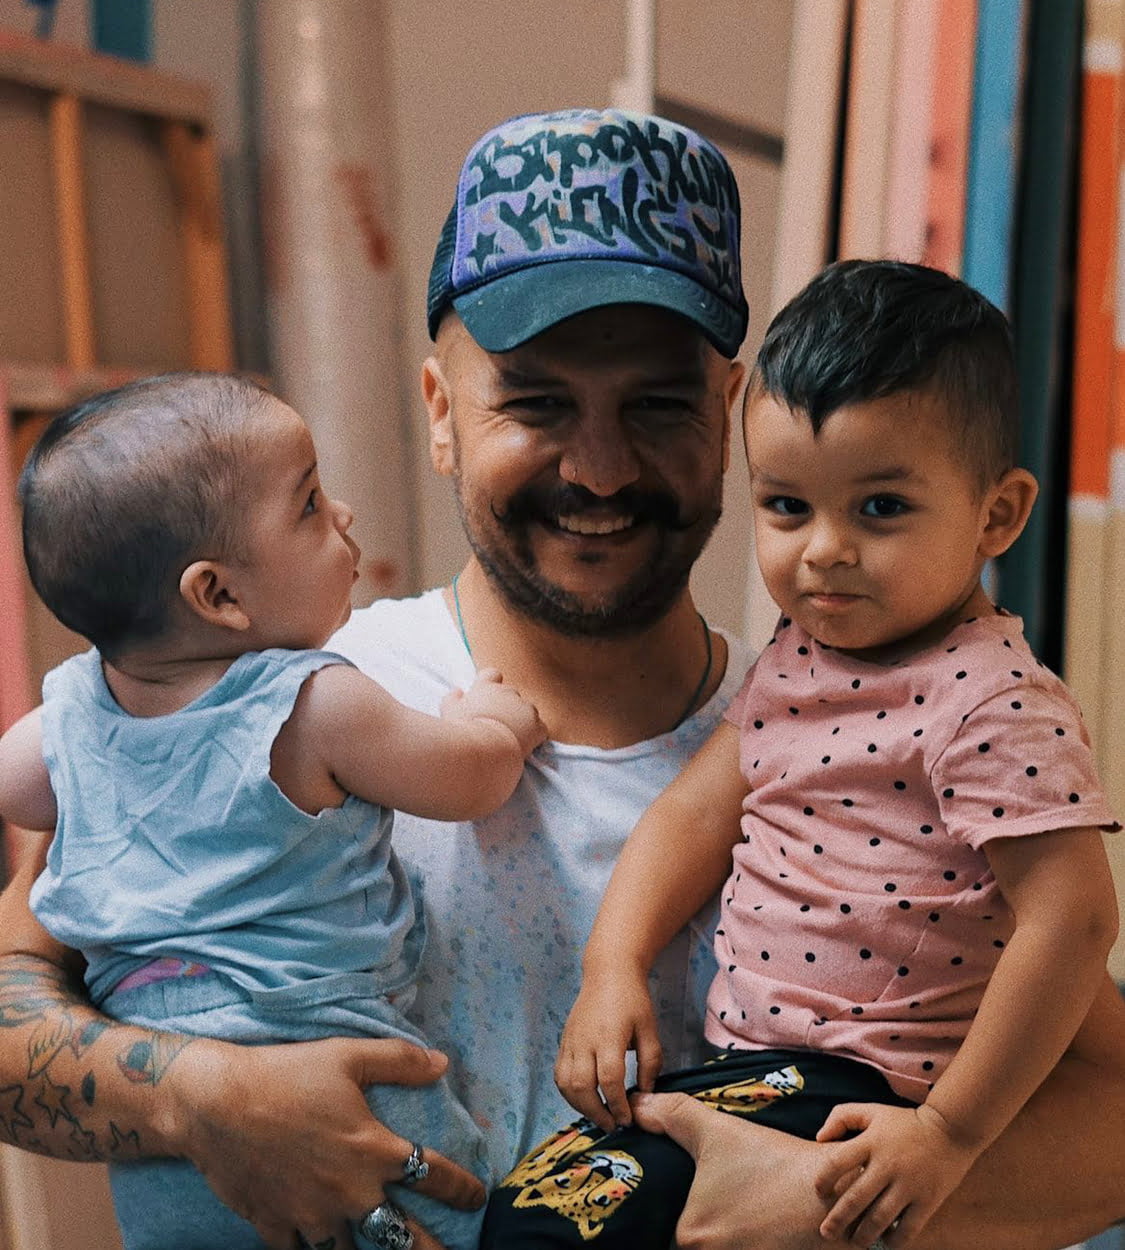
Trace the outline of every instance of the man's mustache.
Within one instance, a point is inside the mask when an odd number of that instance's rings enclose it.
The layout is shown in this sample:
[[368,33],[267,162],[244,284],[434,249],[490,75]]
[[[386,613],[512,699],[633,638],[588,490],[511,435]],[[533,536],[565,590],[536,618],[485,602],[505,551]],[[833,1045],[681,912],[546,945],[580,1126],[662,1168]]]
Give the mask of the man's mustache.
[[492,514],[498,523],[506,527],[517,527],[532,521],[554,523],[559,516],[579,516],[586,512],[595,511],[601,516],[609,514],[632,517],[638,523],[653,523],[671,531],[688,531],[698,523],[699,517],[684,517],[674,496],[665,491],[625,487],[611,496],[601,497],[581,486],[563,483],[554,487],[529,486],[515,493],[502,511],[491,505]]

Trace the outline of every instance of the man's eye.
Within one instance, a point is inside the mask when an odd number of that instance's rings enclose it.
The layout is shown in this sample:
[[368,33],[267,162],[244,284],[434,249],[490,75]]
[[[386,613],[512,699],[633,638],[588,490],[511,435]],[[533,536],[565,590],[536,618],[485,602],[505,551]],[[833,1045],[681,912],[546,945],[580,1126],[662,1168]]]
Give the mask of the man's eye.
[[763,506],[768,510],[781,516],[790,517],[805,515],[809,509],[808,503],[795,497],[785,496],[774,496],[765,500]]
[[310,493],[307,499],[304,509],[304,514],[309,515],[318,511],[319,507],[319,491],[314,488]]
[[909,510],[907,504],[902,499],[888,495],[875,495],[864,501],[860,509],[861,515],[868,517],[885,518],[891,518],[901,516]]

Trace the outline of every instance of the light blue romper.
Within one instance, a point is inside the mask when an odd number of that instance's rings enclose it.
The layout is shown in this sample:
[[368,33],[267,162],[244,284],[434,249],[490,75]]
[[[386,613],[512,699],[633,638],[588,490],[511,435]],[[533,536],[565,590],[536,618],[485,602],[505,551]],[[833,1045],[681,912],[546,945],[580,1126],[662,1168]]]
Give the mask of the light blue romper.
[[[255,1044],[349,1035],[427,1042],[406,1019],[425,936],[418,896],[391,850],[392,813],[350,795],[341,806],[310,815],[293,806],[269,776],[270,751],[305,679],[323,666],[349,662],[334,653],[273,650],[242,655],[211,690],[168,717],[136,718],[122,711],[107,688],[96,650],[72,658],[48,674],[44,684],[43,744],[60,816],[45,870],[32,889],[32,909],[50,933],[87,957],[87,984],[93,1003],[116,1019],[142,1026]],[[111,1163],[111,1183],[126,1250],[261,1250],[253,1227],[218,1202],[198,1171],[182,1160]],[[481,1133],[444,1081],[424,1088],[373,1086],[366,1097],[376,1115],[405,1136],[454,1158],[489,1183]],[[456,1212],[409,1189],[391,1193],[451,1250],[475,1250],[481,1214]],[[123,978],[161,956],[205,964],[212,971],[202,976],[174,977],[115,992]]]

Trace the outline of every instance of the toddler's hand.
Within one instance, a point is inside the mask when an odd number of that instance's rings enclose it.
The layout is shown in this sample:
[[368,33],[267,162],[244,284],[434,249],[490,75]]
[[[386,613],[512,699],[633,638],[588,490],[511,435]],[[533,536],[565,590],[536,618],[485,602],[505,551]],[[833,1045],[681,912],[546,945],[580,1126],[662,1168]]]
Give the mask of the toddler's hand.
[[555,1067],[555,1081],[561,1093],[576,1110],[607,1131],[619,1124],[631,1124],[632,1114],[625,1091],[625,1051],[636,1050],[639,1089],[650,1092],[661,1067],[662,1055],[646,976],[622,971],[605,977],[587,976],[564,1028]]
[[818,1142],[835,1141],[859,1129],[859,1134],[833,1149],[830,1162],[818,1174],[815,1187],[822,1198],[836,1201],[819,1228],[823,1237],[869,1248],[886,1233],[895,1250],[904,1250],[960,1182],[980,1151],[958,1142],[945,1118],[926,1104],[913,1108],[871,1104],[846,1104],[835,1107],[817,1134]]
[[547,731],[534,706],[506,684],[497,669],[482,669],[467,691],[455,690],[446,695],[441,704],[441,717],[451,719],[477,719],[497,721],[507,727],[516,737],[523,755],[527,755],[546,739]]

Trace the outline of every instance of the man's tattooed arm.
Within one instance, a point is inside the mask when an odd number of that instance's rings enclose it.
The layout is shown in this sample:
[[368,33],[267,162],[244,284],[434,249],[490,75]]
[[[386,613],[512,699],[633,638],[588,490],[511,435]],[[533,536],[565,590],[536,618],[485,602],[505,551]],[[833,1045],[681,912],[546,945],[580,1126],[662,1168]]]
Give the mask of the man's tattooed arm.
[[117,1023],[98,1013],[87,1000],[76,958],[46,933],[30,911],[28,897],[32,882],[43,867],[49,835],[21,834],[24,853],[13,878],[0,897],[0,1140],[31,1151],[74,1160],[107,1160],[145,1155],[182,1153],[174,1137],[175,1099],[169,1099],[163,1083],[172,1064],[194,1040]]
[[[142,1127],[152,1109],[144,1106],[177,1056],[194,1039],[118,1024],[100,1015],[83,1000],[80,987],[63,967],[43,957],[25,954],[0,955],[0,1141],[52,1156],[82,1161],[118,1159],[163,1152],[169,1148],[153,1130]],[[132,1123],[124,1113],[131,1103],[141,1116]]]

